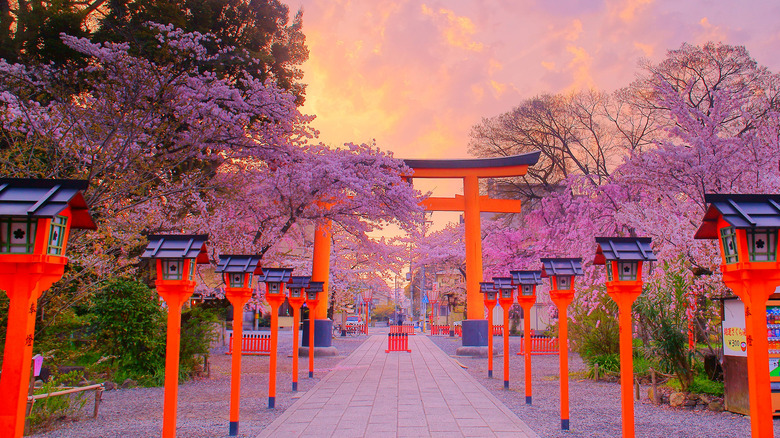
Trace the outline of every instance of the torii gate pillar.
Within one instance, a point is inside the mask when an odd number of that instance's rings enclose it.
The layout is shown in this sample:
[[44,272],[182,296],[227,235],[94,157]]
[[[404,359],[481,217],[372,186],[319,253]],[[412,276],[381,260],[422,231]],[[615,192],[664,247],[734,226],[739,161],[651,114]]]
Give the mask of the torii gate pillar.
[[479,195],[479,178],[522,176],[526,174],[528,166],[535,164],[539,159],[540,151],[521,155],[498,158],[447,160],[405,160],[406,165],[415,170],[411,178],[462,178],[464,195],[457,195],[453,198],[430,197],[422,203],[428,211],[464,211],[467,301],[467,318],[463,323],[462,347],[458,348],[458,355],[487,355],[488,328],[479,284],[483,278],[480,212],[520,213],[521,204],[519,200],[495,199]]

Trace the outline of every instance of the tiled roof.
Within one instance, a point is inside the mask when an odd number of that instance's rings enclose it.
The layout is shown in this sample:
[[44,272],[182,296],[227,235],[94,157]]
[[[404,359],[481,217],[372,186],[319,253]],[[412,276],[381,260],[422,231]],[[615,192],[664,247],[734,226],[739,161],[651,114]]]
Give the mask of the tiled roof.
[[510,289],[515,289],[516,287],[512,282],[512,277],[493,277],[493,283],[495,284],[495,288],[499,290]]
[[157,259],[195,259],[197,264],[205,264],[209,263],[208,256],[206,249],[206,243],[208,240],[208,234],[198,235],[148,235],[149,244],[140,258]]
[[650,238],[620,237],[598,237],[594,239],[598,245],[594,262],[595,265],[603,265],[607,261],[611,261],[615,260],[622,261],[655,261],[657,260],[652,250]]
[[89,213],[82,191],[88,189],[88,182],[84,180],[28,179],[6,178],[0,178],[0,216],[16,216],[42,218],[48,218],[57,215],[70,206],[72,215],[71,227],[78,229],[95,229],[96,226]]
[[543,265],[541,276],[544,278],[554,275],[576,275],[578,276],[583,275],[582,264],[582,258],[540,258]]
[[247,273],[260,274],[262,270],[260,265],[261,257],[257,255],[226,255],[224,254],[219,256],[219,261],[215,270],[216,272],[235,273]]
[[540,284],[542,283],[540,270],[519,270],[515,271],[509,271],[512,276],[513,283],[516,285],[531,284]]
[[717,239],[717,226],[718,218],[722,216],[725,221],[736,228],[780,228],[780,194],[706,194],[705,199],[710,205],[703,219],[700,227],[694,237],[698,239]]
[[262,273],[258,276],[257,281],[260,282],[276,282],[287,283],[290,279],[294,268],[263,268]]
[[291,276],[287,284],[288,289],[293,288],[308,288],[310,282],[311,276]]

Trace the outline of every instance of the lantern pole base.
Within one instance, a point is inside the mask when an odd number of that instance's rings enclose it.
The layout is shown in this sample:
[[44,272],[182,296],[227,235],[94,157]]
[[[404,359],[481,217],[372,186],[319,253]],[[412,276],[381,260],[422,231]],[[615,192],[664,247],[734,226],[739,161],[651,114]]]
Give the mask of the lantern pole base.
[[508,380],[504,380],[504,389],[508,389],[509,387],[509,382]]
[[270,397],[269,395],[268,402],[268,409],[273,409],[275,406],[275,397]]
[[232,421],[230,422],[229,423],[229,436],[237,436],[238,434],[239,425],[238,421]]
[[569,419],[562,419],[561,422],[561,429],[564,430],[568,430],[570,429],[569,424]]
[[532,405],[532,396],[526,396],[526,400],[525,400],[527,405]]
[[[339,354],[338,350],[333,346],[324,347],[314,346],[314,357],[329,357],[338,356]],[[299,357],[308,357],[309,346],[303,346],[299,348],[298,353]]]
[[297,392],[298,388],[297,386],[298,382],[292,382],[292,390],[293,392]]
[[493,376],[493,370],[488,370],[488,378],[492,378]]

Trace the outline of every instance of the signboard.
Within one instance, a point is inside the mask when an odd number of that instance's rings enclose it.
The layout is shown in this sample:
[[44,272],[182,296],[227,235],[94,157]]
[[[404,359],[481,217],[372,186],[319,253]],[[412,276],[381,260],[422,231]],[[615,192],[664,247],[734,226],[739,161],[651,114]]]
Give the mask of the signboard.
[[723,301],[724,313],[724,317],[722,325],[723,329],[723,354],[726,356],[736,356],[747,357],[746,348],[746,338],[744,308],[742,301],[738,299],[728,299]]
[[773,377],[780,377],[780,358],[770,358],[769,360],[769,364],[770,376]]

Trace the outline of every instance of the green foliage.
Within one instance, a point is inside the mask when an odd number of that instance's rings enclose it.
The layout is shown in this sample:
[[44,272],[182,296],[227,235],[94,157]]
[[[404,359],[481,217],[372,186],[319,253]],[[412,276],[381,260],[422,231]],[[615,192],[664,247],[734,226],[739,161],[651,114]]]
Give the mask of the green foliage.
[[211,345],[216,338],[215,326],[218,322],[218,316],[220,309],[213,308],[209,309],[198,307],[193,307],[182,312],[181,342],[180,340],[180,372],[188,374],[195,371],[199,371],[200,363],[198,356],[208,355]]
[[570,339],[574,347],[585,360],[594,357],[619,353],[619,335],[617,317],[617,306],[604,291],[596,291],[595,294],[598,302],[596,308],[591,308],[592,304],[587,305],[577,300],[572,307],[571,316],[572,322],[569,326]]
[[646,290],[636,301],[634,309],[637,314],[641,326],[650,340],[647,349],[649,354],[657,358],[660,370],[665,373],[672,373],[676,375],[682,386],[682,390],[687,390],[694,378],[693,355],[688,351],[687,336],[687,320],[685,312],[687,302],[685,294],[690,284],[682,259],[672,262],[664,262],[663,270],[664,274],[660,279],[646,283]]
[[597,355],[589,357],[586,361],[592,374],[595,365],[598,365],[600,373],[606,372],[615,373],[620,373],[620,357],[618,353],[610,353],[608,354]]
[[164,368],[165,348],[165,314],[156,295],[146,285],[127,279],[116,279],[106,284],[95,296],[93,309],[97,331],[98,348],[103,354],[116,357],[117,373],[120,377],[132,377],[138,380],[152,377]]
[[[29,423],[33,431],[48,428],[56,420],[73,416],[77,414],[83,407],[87,400],[87,394],[84,392],[74,393],[74,394],[49,397],[38,400],[34,403],[30,416],[28,418]],[[47,383],[46,381],[41,388],[35,389],[34,394],[45,394],[57,391],[60,386],[66,385],[70,382],[77,382],[83,380],[83,374],[79,371],[74,371],[69,373],[59,375],[53,374]]]
[[708,394],[718,396],[723,396],[724,390],[724,383],[711,380],[702,374],[697,374],[687,389],[692,392]]

